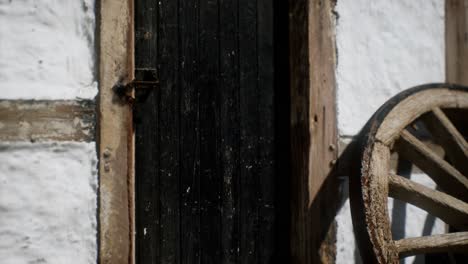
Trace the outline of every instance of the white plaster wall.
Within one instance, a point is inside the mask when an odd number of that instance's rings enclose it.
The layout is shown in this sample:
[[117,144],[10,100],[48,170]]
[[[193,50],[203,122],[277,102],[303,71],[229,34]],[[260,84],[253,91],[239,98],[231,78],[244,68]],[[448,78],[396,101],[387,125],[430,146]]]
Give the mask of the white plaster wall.
[[97,258],[96,237],[96,199],[97,183],[96,152],[94,143],[64,143],[58,144],[48,143],[44,144],[30,143],[13,144],[1,143],[0,148],[0,251],[1,263],[8,264],[35,263],[95,263]]
[[[336,74],[337,80],[337,97],[339,134],[343,139],[356,135],[375,111],[387,100],[399,92],[416,85],[432,82],[441,82],[445,81],[444,46],[444,0],[338,0],[336,10],[338,17],[336,35],[338,58]],[[347,191],[345,190],[344,204],[336,217],[338,227],[337,242],[337,263],[360,263],[359,253],[355,245]],[[405,237],[421,236],[425,222],[430,220],[425,212],[409,204],[405,210],[406,220]],[[424,174],[412,175],[412,179],[434,188],[434,183]],[[432,233],[442,233],[444,229],[443,223],[437,219],[432,226]],[[422,258],[408,258],[404,263],[421,263]],[[393,201],[389,200],[390,215],[393,208]]]
[[[26,143],[0,142],[0,263],[11,264],[36,263],[97,263],[97,159],[95,142],[60,142]],[[93,99],[97,92],[94,33],[95,25],[94,0],[0,0],[0,99]]]
[[339,15],[336,32],[336,38],[338,54],[337,76],[338,123],[340,136],[352,136],[358,133],[370,116],[387,100],[392,96],[403,90],[419,84],[434,82],[441,82],[445,81],[444,42],[444,0],[338,0],[336,10]]
[[95,25],[94,0],[0,0],[0,94],[3,99],[58,99],[93,98],[97,92],[97,84],[95,76],[94,35]]

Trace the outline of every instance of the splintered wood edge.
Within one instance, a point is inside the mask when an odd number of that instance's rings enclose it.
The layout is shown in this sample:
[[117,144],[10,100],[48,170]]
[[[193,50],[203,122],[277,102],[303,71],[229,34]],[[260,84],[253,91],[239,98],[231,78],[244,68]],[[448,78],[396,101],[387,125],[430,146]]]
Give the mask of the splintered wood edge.
[[134,230],[133,169],[134,156],[133,143],[132,110],[130,105],[115,94],[112,88],[119,82],[127,82],[133,79],[134,69],[133,54],[134,50],[133,13],[133,0],[116,1],[104,0],[98,1],[97,12],[98,19],[99,61],[99,82],[100,86],[99,95],[98,121],[99,129],[98,136],[99,156],[100,160],[99,165],[100,186],[99,191],[99,253],[98,262],[103,264],[124,263],[134,263]]
[[82,141],[89,142],[94,140],[95,136],[95,103],[91,100],[56,100],[52,101],[44,100],[0,100],[0,141],[12,142],[13,141],[29,141],[33,142],[40,141]]

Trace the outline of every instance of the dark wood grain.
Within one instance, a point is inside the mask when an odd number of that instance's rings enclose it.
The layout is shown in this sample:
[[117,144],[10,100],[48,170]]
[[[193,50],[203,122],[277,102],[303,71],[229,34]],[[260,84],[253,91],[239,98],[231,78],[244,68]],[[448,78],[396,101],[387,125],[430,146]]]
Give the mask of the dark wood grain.
[[[289,215],[287,191],[276,192],[281,188],[288,188],[288,166],[278,165],[278,156],[286,162],[290,159],[287,153],[278,154],[278,149],[285,150],[284,142],[288,142],[289,120],[287,109],[279,120],[276,105],[288,106],[288,96],[276,98],[279,83],[283,84],[281,95],[288,94],[286,77],[275,77],[276,67],[287,70],[287,65],[275,55],[286,51],[275,45],[274,2],[237,0],[161,1],[138,0],[136,7],[136,71],[151,71],[159,78],[160,88],[148,93],[137,92],[135,111],[136,133],[137,263],[273,263],[277,256],[288,256],[288,226],[278,226],[276,218],[282,218],[281,223],[288,224]],[[282,13],[287,19],[287,8]],[[136,77],[146,79],[144,74]]]
[[159,23],[158,28],[159,32],[158,53],[157,62],[161,86],[159,90],[160,94],[159,109],[158,107],[159,117],[158,132],[159,140],[159,169],[158,167],[160,192],[159,196],[160,208],[159,222],[160,228],[159,246],[161,250],[160,263],[181,263],[180,222],[180,194],[181,190],[180,185],[181,178],[180,177],[181,160],[180,149],[180,105],[181,101],[180,94],[180,77],[179,72],[180,44],[179,25],[180,19],[178,11],[179,5],[178,1],[166,0],[161,0],[159,3]]
[[135,14],[134,18],[135,42],[136,49],[135,56],[135,60],[137,68],[155,68],[158,54],[157,46],[158,34],[157,26],[158,16],[158,1],[147,1],[135,0]]
[[221,263],[239,263],[240,245],[240,217],[242,209],[239,204],[241,192],[246,189],[241,188],[240,173],[240,153],[239,144],[240,140],[239,113],[240,109],[239,102],[239,64],[238,33],[239,29],[238,4],[236,1],[218,1],[219,12],[218,16],[219,38],[219,100],[216,106],[219,110],[220,121],[218,158],[220,163],[219,172],[222,176],[222,187],[221,191],[222,207],[223,214],[221,219],[222,227],[222,235],[221,239],[222,251]]
[[[256,1],[244,0],[239,0],[239,4],[238,8],[239,16],[239,81],[240,107],[239,109],[240,119],[240,184],[241,188],[240,193],[240,256],[239,263],[257,263],[259,250],[258,231],[258,222],[259,218],[257,205],[259,182],[259,166],[257,158],[258,144],[258,102],[258,88],[257,84],[258,70],[258,65],[257,56],[258,52],[257,39],[258,35],[257,20],[257,10]],[[249,192],[243,190],[248,189],[254,190]]]
[[[274,94],[275,96],[274,83],[275,80],[274,57],[270,55],[274,53],[274,46],[272,30],[274,25],[272,1],[266,0],[257,0],[257,7],[257,81],[257,111],[256,115],[257,129],[255,133],[257,145],[256,154],[258,179],[256,188],[257,192],[258,235],[257,242],[257,263],[272,263],[276,261],[274,253],[275,248],[275,225],[276,221],[275,216],[275,178],[271,176],[275,174],[275,138],[274,127],[275,115]],[[282,71],[277,71],[278,74]]]
[[220,119],[225,118],[225,116],[219,113],[219,95],[222,90],[219,81],[219,57],[218,32],[219,28],[218,21],[218,3],[215,1],[199,1],[200,6],[198,20],[191,23],[198,23],[198,33],[199,71],[196,83],[199,91],[198,94],[199,101],[198,122],[200,133],[200,154],[199,158],[200,166],[200,204],[201,208],[200,215],[200,245],[201,249],[200,262],[209,264],[220,263],[220,259],[222,246],[220,242],[221,237],[227,234],[222,234],[222,205],[221,200],[223,175],[219,170],[220,161],[219,156],[220,141],[219,136]]
[[[135,190],[136,194],[135,201],[136,235],[137,233],[135,256],[138,263],[156,263],[160,260],[161,252],[159,246],[153,246],[159,244],[160,232],[159,218],[160,212],[160,204],[158,198],[161,192],[159,179],[160,175],[157,169],[159,166],[159,137],[157,127],[159,123],[159,116],[158,105],[160,93],[156,91],[151,93],[145,97],[145,103],[139,102],[137,107],[134,110],[134,119],[136,131],[147,131],[147,133],[135,133],[135,140],[135,158],[138,162],[135,163],[135,171],[136,175]],[[157,2],[147,1],[135,1],[135,60],[136,66],[142,69],[156,69],[157,55],[157,23],[158,9]],[[148,146],[152,146],[153,151],[139,151]],[[136,92],[137,99],[141,96],[140,92]],[[136,73],[138,79],[142,78]]]
[[207,142],[201,142],[203,135],[200,136],[199,117],[200,119],[200,108],[208,103],[200,100],[199,96],[207,87],[196,86],[199,73],[198,54],[198,20],[199,10],[198,1],[179,1],[178,10],[179,23],[178,28],[179,54],[178,62],[179,64],[179,76],[178,83],[180,88],[179,93],[179,105],[180,117],[179,147],[180,153],[179,172],[180,186],[178,195],[180,200],[180,234],[175,234],[180,237],[180,263],[200,263],[200,248],[201,244],[200,237],[200,217],[203,210],[200,199],[201,191],[202,187],[201,182],[205,177],[209,177],[206,172],[210,168],[205,168],[199,158],[205,154],[199,150],[209,148],[211,145]]

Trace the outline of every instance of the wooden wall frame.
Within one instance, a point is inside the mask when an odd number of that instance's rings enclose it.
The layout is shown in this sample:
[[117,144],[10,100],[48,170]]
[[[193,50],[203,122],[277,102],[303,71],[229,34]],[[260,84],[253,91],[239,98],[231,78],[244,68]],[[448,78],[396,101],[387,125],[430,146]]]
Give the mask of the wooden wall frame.
[[[0,100],[0,140],[9,142],[26,141],[71,141],[86,142],[93,141],[95,133],[98,147],[99,167],[98,218],[98,263],[134,263],[133,256],[133,233],[134,227],[133,206],[133,145],[132,108],[130,104],[120,98],[114,93],[113,88],[117,83],[124,83],[133,79],[134,71],[133,54],[134,50],[133,15],[133,0],[114,1],[110,0],[97,0],[95,9],[97,18],[96,35],[99,88],[97,114],[94,100]],[[97,123],[95,128],[95,118]]]
[[334,8],[337,1],[306,0],[290,1],[290,19],[289,23],[291,112],[291,161],[292,171],[291,208],[292,214],[291,225],[291,247],[292,263],[334,263],[336,252],[336,225],[334,220],[339,201],[338,192],[338,184],[334,170],[337,157],[337,124],[336,120],[335,79],[336,52],[335,45],[335,25]]
[[94,141],[95,133],[95,102],[92,100],[8,100],[0,99],[0,141],[12,142],[27,141],[33,142],[40,141],[66,141],[89,142]]
[[[334,1],[302,0],[290,2],[290,10],[293,14],[290,18],[291,130],[292,170],[293,175],[291,204],[292,208],[291,249],[293,263],[334,262],[335,252],[335,226],[333,220],[336,212],[334,205],[329,203],[329,198],[336,200],[337,185],[333,170],[337,155],[337,142],[334,69],[335,65],[334,20],[333,15]],[[116,96],[112,89],[118,82],[126,82],[133,79],[134,68],[133,0],[120,1],[102,0],[97,3],[99,59],[99,77],[100,89],[98,105],[98,131],[100,188],[99,193],[99,263],[134,263],[134,217],[133,176],[134,162],[132,112],[130,105]]]
[[468,16],[468,0],[445,0],[445,50],[446,82],[455,83],[463,85],[468,85]]
[[133,145],[132,109],[130,104],[117,96],[112,89],[119,81],[124,83],[133,79],[134,71],[133,0],[116,1],[110,0],[97,1],[96,11],[98,24],[97,28],[99,75],[98,118],[98,128],[97,139],[99,155],[99,203],[98,207],[99,213],[98,230],[99,254],[98,258],[99,263],[133,263],[133,232],[134,228],[133,205]]
[[[328,201],[336,201],[337,185],[334,168],[337,156],[337,139],[335,93],[335,49],[333,9],[336,1],[299,0],[290,2],[290,39],[291,109],[291,144],[293,181],[292,186],[292,208],[291,249],[293,263],[334,262],[335,251],[334,226],[335,204]],[[133,193],[134,145],[131,106],[112,91],[115,84],[132,80],[134,72],[133,0],[116,1],[108,0],[98,0],[96,8],[99,81],[97,139],[99,155],[99,173],[100,181],[98,215],[99,263],[134,263],[134,249],[134,200]],[[448,82],[468,85],[468,37],[468,0],[446,0],[446,78]],[[7,114],[0,117],[10,132],[3,128],[0,134],[1,140],[64,140],[91,141],[90,132],[82,133],[82,127],[73,127],[72,118],[82,116],[80,110],[87,116],[92,116],[93,103],[71,102],[50,102],[56,107],[60,107],[61,111],[51,111],[50,105],[41,106],[46,116],[51,116],[43,121],[59,119],[65,126],[74,128],[71,135],[59,130],[57,136],[33,128],[22,135],[15,133],[17,123]],[[31,102],[1,101],[0,109],[10,109],[12,104],[29,106]],[[34,120],[35,109],[27,118],[28,122]]]

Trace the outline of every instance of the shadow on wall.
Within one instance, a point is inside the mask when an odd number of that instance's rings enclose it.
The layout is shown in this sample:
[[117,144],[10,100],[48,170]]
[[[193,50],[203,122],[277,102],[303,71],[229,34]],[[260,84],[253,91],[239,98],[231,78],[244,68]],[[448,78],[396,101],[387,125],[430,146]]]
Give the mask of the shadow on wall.
[[[350,212],[349,195],[349,172],[348,168],[351,157],[355,156],[354,148],[356,143],[352,141],[338,159],[336,173],[339,182],[340,194],[340,198],[337,208],[337,235],[338,239],[337,243],[337,264],[350,263],[349,260],[354,259],[353,263],[362,264],[362,262],[357,244],[355,241]],[[411,226],[416,219],[413,219],[415,213],[409,214],[410,210],[407,203],[397,200],[389,199],[389,212],[391,219],[391,229],[394,240],[405,238],[409,235],[405,227]],[[427,213],[424,218],[421,236],[431,235],[437,223],[437,218]],[[397,174],[408,178],[412,178],[413,167],[411,163],[403,159],[398,159]],[[420,264],[427,263],[425,255],[415,255],[417,256],[407,258],[400,263],[407,263]],[[419,180],[418,174],[413,174],[413,180]],[[345,241],[343,238],[340,242],[340,236],[344,237],[348,236]],[[423,222],[417,219],[418,226]],[[341,249],[346,249],[346,252],[338,252]],[[351,239],[349,236],[353,236]]]

